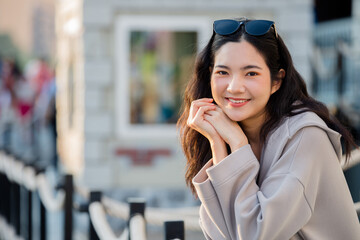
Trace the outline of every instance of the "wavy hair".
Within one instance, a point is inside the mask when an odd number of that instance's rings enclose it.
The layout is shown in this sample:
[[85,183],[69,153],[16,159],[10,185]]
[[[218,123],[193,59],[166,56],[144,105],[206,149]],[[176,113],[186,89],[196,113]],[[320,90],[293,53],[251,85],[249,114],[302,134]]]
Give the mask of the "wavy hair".
[[206,46],[197,57],[194,72],[185,90],[182,112],[177,124],[180,131],[180,135],[182,147],[187,160],[187,167],[185,177],[186,183],[192,190],[195,195],[196,193],[192,183],[192,179],[212,156],[210,145],[208,140],[198,132],[187,126],[187,121],[192,100],[203,98],[212,98],[210,82],[211,74],[209,69],[213,67],[215,53],[225,44],[229,42],[237,42],[246,41],[256,48],[259,53],[263,56],[268,67],[270,69],[271,81],[277,80],[278,73],[280,69],[285,69],[285,76],[282,80],[281,86],[275,93],[271,95],[266,107],[267,117],[260,131],[260,139],[264,143],[269,133],[276,128],[282,119],[287,116],[293,116],[308,111],[314,112],[326,123],[328,127],[338,132],[342,135],[343,144],[347,159],[349,158],[352,147],[356,146],[352,136],[347,129],[340,124],[335,118],[330,115],[329,111],[325,105],[311,97],[308,93],[305,82],[294,66],[293,61],[289,52],[281,37],[278,35],[273,26],[265,35],[259,36],[253,36],[246,33],[242,24],[239,30],[230,35],[223,36],[219,35],[214,32]]

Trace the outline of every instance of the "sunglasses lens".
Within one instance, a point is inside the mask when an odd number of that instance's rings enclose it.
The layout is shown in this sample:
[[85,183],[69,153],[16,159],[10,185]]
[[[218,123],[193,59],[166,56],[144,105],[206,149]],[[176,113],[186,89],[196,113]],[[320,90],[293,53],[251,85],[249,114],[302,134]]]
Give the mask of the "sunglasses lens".
[[239,27],[241,23],[235,20],[227,19],[223,19],[225,20],[218,20],[214,22],[214,30],[217,34],[222,35],[229,35],[235,32]]
[[266,34],[274,23],[274,22],[266,20],[254,20],[246,23],[245,28],[246,32],[251,35],[258,36],[260,36]]

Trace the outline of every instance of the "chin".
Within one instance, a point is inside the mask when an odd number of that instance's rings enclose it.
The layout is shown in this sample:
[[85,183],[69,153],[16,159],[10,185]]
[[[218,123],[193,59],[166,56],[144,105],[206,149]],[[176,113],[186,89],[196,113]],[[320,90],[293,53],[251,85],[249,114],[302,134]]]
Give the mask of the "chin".
[[240,122],[246,119],[247,118],[242,115],[227,113],[225,111],[225,113],[229,118],[230,119],[233,121],[238,122]]
[[233,121],[236,122],[240,122],[246,119],[243,118],[229,118]]

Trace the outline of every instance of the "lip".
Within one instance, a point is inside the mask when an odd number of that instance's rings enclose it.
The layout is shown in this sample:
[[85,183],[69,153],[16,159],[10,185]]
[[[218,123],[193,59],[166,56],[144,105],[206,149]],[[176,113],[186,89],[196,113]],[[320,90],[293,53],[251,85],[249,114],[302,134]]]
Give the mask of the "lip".
[[[225,99],[231,107],[241,107],[247,104],[251,99],[239,98],[232,98],[232,97],[230,98],[226,97]],[[243,102],[236,103],[231,101],[231,100],[240,101],[245,101]]]

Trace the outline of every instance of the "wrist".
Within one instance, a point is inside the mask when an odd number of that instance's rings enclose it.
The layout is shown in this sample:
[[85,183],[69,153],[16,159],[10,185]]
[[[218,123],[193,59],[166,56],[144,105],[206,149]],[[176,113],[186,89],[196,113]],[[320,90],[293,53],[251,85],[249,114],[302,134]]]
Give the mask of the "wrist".
[[246,139],[239,139],[238,141],[234,141],[229,144],[231,151],[232,152],[234,152],[244,146],[248,144],[248,140]]
[[226,145],[225,141],[220,138],[220,139],[215,140],[211,141],[210,140],[210,144],[212,152],[213,164],[215,165],[218,163],[227,156],[227,152]]
[[215,151],[219,151],[223,149],[226,149],[226,142],[221,138],[217,138],[213,139],[209,141],[210,145],[211,148],[213,152]]

